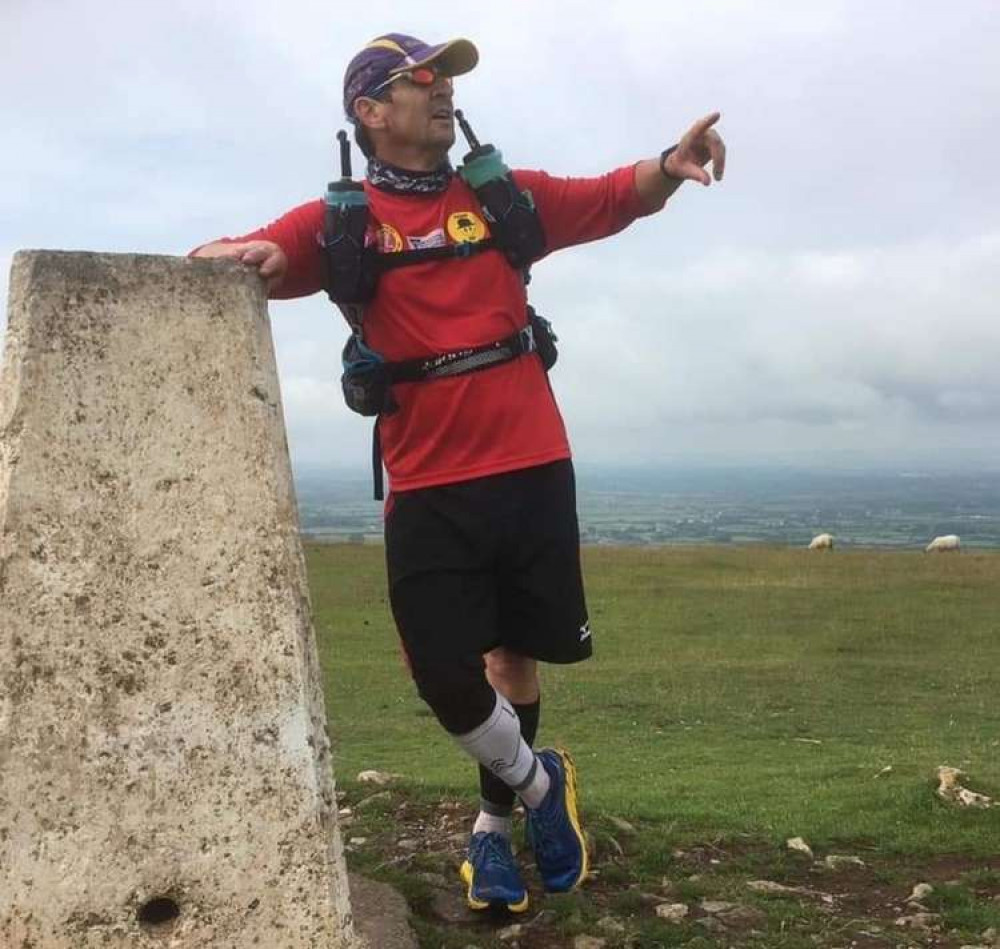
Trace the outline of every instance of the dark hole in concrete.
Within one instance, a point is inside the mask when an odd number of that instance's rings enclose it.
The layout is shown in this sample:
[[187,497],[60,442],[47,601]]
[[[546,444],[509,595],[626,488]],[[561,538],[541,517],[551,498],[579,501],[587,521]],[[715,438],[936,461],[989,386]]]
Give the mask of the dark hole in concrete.
[[168,897],[157,897],[148,901],[139,908],[138,915],[139,922],[146,926],[157,927],[166,925],[179,917],[180,909],[176,901]]

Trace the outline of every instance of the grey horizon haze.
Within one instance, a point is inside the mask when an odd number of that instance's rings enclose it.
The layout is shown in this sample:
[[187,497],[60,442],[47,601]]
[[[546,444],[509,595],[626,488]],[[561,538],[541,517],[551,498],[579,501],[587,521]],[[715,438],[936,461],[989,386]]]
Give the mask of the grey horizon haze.
[[[39,3],[9,0],[0,10],[3,148],[0,152],[0,291],[6,301],[10,257],[21,247],[178,254],[215,237],[245,233],[320,193],[337,171],[334,134],[343,124],[339,96],[344,66],[361,44],[394,29],[434,41],[465,35],[479,46],[480,66],[455,84],[455,99],[483,140],[497,144],[512,167],[537,167],[557,175],[595,175],[658,153],[703,114],[718,109],[730,156],[725,180],[706,189],[687,183],[662,212],[605,241],[560,252],[536,266],[530,296],[560,336],[560,361],[552,377],[577,459],[583,464],[885,466],[1000,470],[1000,221],[1000,66],[1000,6],[987,0],[951,4],[822,0],[802,5],[712,0],[697,4],[504,3],[476,9],[430,1],[412,9],[342,11],[314,0],[179,3],[123,8],[104,0]],[[342,405],[338,363],[347,328],[323,295],[270,305],[293,463],[298,467],[366,470],[371,426]],[[466,150],[460,135],[451,157],[457,164]]]

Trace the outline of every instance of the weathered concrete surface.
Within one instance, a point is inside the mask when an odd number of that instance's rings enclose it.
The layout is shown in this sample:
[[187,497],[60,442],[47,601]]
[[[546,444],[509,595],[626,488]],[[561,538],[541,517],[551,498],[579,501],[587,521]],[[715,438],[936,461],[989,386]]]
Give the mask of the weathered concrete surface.
[[354,946],[318,668],[268,319],[260,280],[232,263],[144,256],[22,252],[12,268],[8,337],[0,385],[0,945],[5,949],[89,949],[93,947],[318,949]]

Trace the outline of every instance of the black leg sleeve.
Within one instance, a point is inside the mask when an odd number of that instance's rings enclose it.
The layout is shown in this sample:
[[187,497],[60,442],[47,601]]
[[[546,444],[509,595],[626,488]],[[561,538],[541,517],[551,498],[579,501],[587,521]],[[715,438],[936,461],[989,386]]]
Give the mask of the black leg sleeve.
[[457,736],[467,734],[483,724],[494,713],[498,695],[486,678],[484,662],[481,655],[457,657],[449,660],[411,660],[411,670],[420,696],[433,711],[441,724],[450,734]]

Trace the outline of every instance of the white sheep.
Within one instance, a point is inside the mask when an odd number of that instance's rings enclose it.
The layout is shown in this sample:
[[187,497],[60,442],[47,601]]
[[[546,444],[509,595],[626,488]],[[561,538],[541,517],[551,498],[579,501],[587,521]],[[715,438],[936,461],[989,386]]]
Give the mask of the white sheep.
[[960,537],[951,533],[950,535],[936,536],[925,548],[925,552],[948,552],[960,550]]
[[833,535],[826,533],[822,533],[813,538],[808,547],[809,550],[832,550],[834,547],[834,540]]

